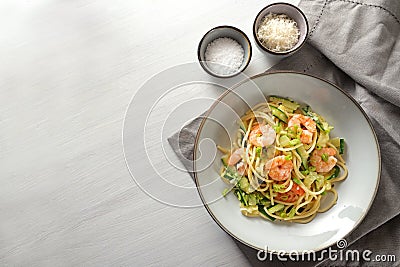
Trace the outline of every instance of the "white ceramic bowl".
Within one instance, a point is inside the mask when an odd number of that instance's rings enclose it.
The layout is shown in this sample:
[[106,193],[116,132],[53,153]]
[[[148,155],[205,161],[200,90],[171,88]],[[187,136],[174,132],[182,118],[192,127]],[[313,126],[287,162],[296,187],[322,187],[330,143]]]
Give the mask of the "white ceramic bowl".
[[[202,122],[196,138],[194,157],[195,180],[199,193],[204,204],[210,214],[220,227],[233,237],[245,244],[256,249],[264,249],[268,247],[268,251],[281,251],[285,252],[311,250],[318,251],[334,244],[343,238],[359,225],[367,213],[373,201],[378,187],[380,174],[380,154],[376,136],[370,122],[365,113],[353,98],[334,85],[319,78],[304,74],[292,72],[277,72],[266,74],[261,74],[241,83],[221,96],[208,111],[206,117]],[[202,148],[202,141],[208,139],[222,146],[229,147],[230,143],[229,136],[234,134],[238,127],[235,121],[251,107],[265,100],[263,96],[277,95],[308,104],[331,124],[335,127],[330,136],[345,137],[346,145],[346,152],[344,156],[348,167],[348,179],[334,184],[339,196],[336,205],[326,212],[317,214],[314,220],[306,224],[302,224],[282,222],[272,222],[259,218],[251,218],[243,216],[239,209],[239,202],[232,192],[222,199],[221,193],[227,185],[221,181],[218,172],[221,166],[220,154],[211,155],[215,150]]]
[[[229,78],[237,75],[245,70],[249,64],[252,56],[252,48],[251,43],[249,39],[245,33],[236,27],[230,26],[224,25],[226,26],[220,26],[213,28],[206,33],[199,42],[198,49],[197,53],[199,62],[203,69],[209,74],[219,78]],[[217,63],[207,62],[206,60],[205,53],[207,49],[208,44],[219,38],[223,38],[224,37],[231,38],[237,42],[241,45],[244,51],[244,58],[241,66],[236,72],[228,74],[221,74],[215,73],[212,69],[208,64],[215,64]]]
[[[259,49],[267,54],[272,55],[279,57],[285,57],[293,54],[297,51],[303,46],[306,41],[309,32],[309,28],[307,19],[304,13],[297,7],[288,3],[273,3],[263,8],[257,15],[254,21],[253,26],[253,35],[257,45]],[[257,32],[260,25],[264,17],[270,13],[279,14],[284,14],[293,19],[297,24],[300,33],[299,40],[295,46],[292,49],[280,52],[275,52],[268,49],[261,43],[257,36]]]

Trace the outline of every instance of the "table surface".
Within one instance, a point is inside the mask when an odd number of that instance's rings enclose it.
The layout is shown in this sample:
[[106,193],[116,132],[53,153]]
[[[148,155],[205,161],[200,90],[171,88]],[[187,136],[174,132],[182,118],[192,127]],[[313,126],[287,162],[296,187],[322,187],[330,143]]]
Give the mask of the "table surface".
[[[255,75],[277,62],[261,53],[255,46],[251,29],[254,17],[260,9],[272,1],[214,1],[210,0],[198,1],[133,1],[121,0],[27,1],[3,0],[0,4],[0,56],[2,63],[0,67],[0,129],[1,169],[0,206],[0,265],[56,266],[77,265],[118,265],[131,266],[154,265],[218,265],[245,266],[250,264],[231,238],[216,225],[203,207],[183,208],[165,204],[149,196],[133,180],[126,165],[123,152],[122,134],[125,114],[131,99],[148,79],[159,72],[183,63],[196,62],[198,42],[206,31],[218,25],[233,25],[243,30],[253,42],[253,58],[244,74]],[[155,166],[163,170],[164,174],[179,183],[193,184],[188,174],[172,166],[162,154],[153,158]],[[170,97],[176,105],[194,97],[215,98],[221,93],[221,89],[199,91],[188,86]],[[187,121],[210,106],[208,101],[194,105],[192,113],[181,119]],[[151,182],[157,189],[157,180],[144,172],[133,177],[142,183]],[[146,136],[150,150],[166,140],[151,142],[159,136],[150,133]],[[171,110],[171,101],[154,109],[158,115]],[[199,203],[198,194],[189,194],[181,202]],[[176,121],[164,133],[171,134],[182,126],[182,121]],[[131,165],[140,166],[145,159],[138,157]],[[155,115],[154,124],[162,123],[163,118]]]

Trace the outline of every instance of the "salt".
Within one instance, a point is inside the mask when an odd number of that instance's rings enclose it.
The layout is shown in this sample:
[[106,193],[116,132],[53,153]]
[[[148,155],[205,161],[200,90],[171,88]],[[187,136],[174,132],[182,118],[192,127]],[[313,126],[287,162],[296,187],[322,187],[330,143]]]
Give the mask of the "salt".
[[216,39],[209,44],[207,46],[205,53],[205,59],[209,68],[215,73],[221,75],[227,75],[232,74],[237,72],[242,65],[244,57],[244,50],[242,46],[236,41],[230,38],[224,37]]

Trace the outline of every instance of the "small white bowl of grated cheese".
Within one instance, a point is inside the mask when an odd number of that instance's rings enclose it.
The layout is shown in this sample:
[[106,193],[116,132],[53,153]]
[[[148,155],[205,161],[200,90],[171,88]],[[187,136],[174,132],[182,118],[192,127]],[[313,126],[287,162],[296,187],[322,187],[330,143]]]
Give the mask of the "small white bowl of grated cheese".
[[252,51],[251,43],[245,33],[235,27],[229,26],[218,26],[208,31],[201,40],[198,47],[198,59],[203,69],[208,73],[219,78],[229,78],[239,74],[241,72],[247,67],[251,59]]
[[287,56],[292,54],[296,51],[299,50],[306,41],[309,30],[307,19],[303,12],[297,7],[287,3],[276,3],[267,6],[260,11],[256,17],[253,26],[253,35],[258,46],[261,50],[273,55]]

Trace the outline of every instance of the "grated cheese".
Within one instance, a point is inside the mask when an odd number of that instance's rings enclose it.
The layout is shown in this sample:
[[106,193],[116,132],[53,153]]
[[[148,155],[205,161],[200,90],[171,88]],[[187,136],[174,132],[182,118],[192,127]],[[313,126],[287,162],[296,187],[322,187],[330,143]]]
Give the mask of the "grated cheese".
[[257,38],[265,48],[274,52],[282,52],[287,51],[293,48],[297,43],[299,39],[300,32],[296,22],[285,14],[278,14],[270,13],[263,18],[257,31]]

